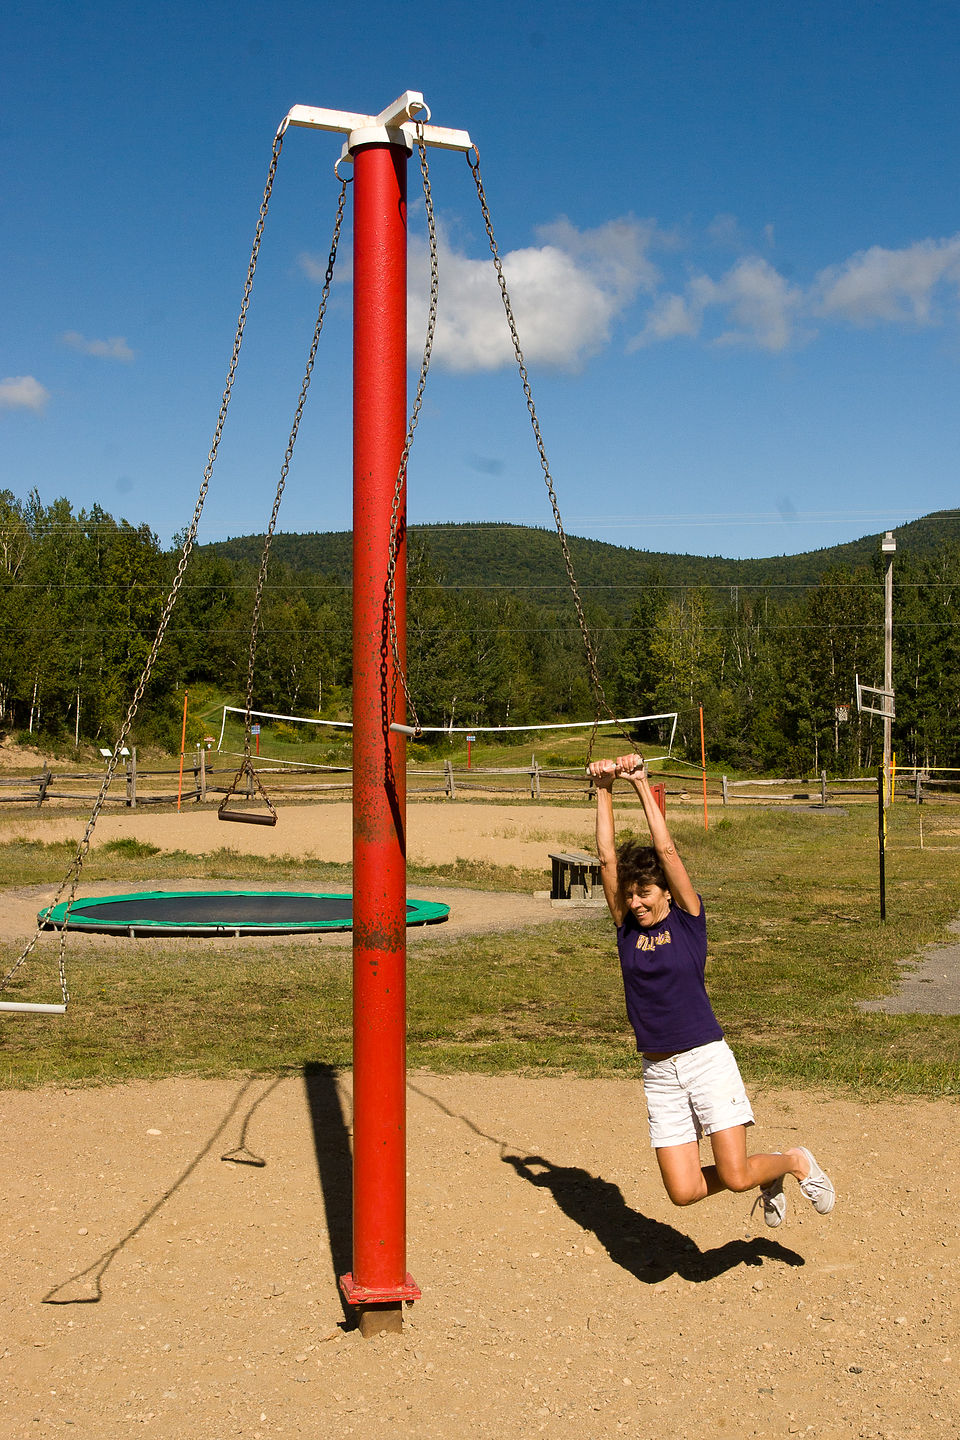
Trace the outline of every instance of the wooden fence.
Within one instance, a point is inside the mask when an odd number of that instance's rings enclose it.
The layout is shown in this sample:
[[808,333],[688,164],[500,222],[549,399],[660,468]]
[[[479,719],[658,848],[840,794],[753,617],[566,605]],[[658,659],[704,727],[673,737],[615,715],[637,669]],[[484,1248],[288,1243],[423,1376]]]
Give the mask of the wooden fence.
[[[457,766],[445,760],[437,768],[415,767],[408,770],[407,793],[410,797],[440,795],[450,798],[521,796],[535,800],[594,798],[593,782],[581,770],[541,767],[534,754],[528,766],[500,767]],[[176,806],[181,785],[180,805],[217,803],[232,787],[237,767],[215,763],[228,757],[200,750],[184,764],[181,781],[180,769],[140,770],[133,750],[106,800],[131,809],[152,805]],[[724,806],[763,805],[794,806],[876,801],[877,781],[875,774],[857,778],[829,777],[823,770],[818,777],[737,780],[707,775],[707,802]],[[25,777],[0,777],[0,804],[24,804],[40,808],[48,801],[92,806],[101,789],[103,771],[61,772],[45,767],[41,773]],[[353,791],[351,767],[279,765],[265,758],[256,770],[272,798],[328,799],[345,797]],[[909,769],[897,773],[895,800],[921,803],[960,801],[960,770]],[[685,773],[658,771],[655,778],[664,784],[667,803],[701,803],[705,792],[702,774],[693,769]],[[243,795],[250,799],[253,785],[248,779]]]

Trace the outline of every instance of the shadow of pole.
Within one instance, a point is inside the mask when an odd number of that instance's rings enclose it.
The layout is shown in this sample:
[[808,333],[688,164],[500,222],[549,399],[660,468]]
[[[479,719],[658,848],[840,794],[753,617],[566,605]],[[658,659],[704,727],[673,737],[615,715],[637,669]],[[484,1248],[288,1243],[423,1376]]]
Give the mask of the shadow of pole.
[[315,1152],[328,1232],[334,1281],[346,1321],[354,1325],[358,1319],[339,1288],[339,1277],[352,1270],[352,1205],[353,1197],[351,1129],[345,1114],[337,1079],[338,1072],[334,1067],[311,1062],[304,1067],[304,1081],[313,1134]]

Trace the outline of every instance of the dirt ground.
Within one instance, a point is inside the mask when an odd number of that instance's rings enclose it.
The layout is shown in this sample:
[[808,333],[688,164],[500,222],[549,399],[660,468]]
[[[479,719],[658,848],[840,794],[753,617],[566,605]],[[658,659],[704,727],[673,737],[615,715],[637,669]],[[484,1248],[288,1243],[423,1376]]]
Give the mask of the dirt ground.
[[[958,1430],[958,1107],[947,1102],[870,1103],[805,1093],[755,1092],[754,1149],[807,1143],[833,1176],[840,1196],[833,1215],[819,1218],[790,1181],[788,1220],[775,1232],[750,1212],[751,1197],[726,1195],[684,1211],[669,1206],[648,1147],[639,1082],[411,1074],[408,1081],[408,1265],[424,1296],[407,1312],[403,1334],[363,1340],[346,1320],[335,1278],[350,1268],[350,1080],[319,1069],[302,1078],[203,1081],[178,1079],[108,1088],[0,1093],[0,1431],[6,1438],[146,1435],[162,1440],[312,1436],[316,1440],[386,1431],[407,1437],[625,1436],[677,1440],[707,1435],[954,1439]],[[546,869],[546,850],[589,840],[590,810],[465,804],[410,807],[411,858],[482,858]],[[243,843],[332,860],[349,859],[349,809],[327,806],[284,814],[276,832],[249,826]],[[97,840],[132,834],[170,849],[215,850],[224,842],[210,814],[105,816]],[[557,914],[543,900],[452,895],[452,926],[524,925]],[[5,821],[4,834],[76,835],[78,823],[61,816]],[[36,891],[7,906],[2,928],[11,937],[35,914]],[[239,1147],[260,1165],[221,1160]]]

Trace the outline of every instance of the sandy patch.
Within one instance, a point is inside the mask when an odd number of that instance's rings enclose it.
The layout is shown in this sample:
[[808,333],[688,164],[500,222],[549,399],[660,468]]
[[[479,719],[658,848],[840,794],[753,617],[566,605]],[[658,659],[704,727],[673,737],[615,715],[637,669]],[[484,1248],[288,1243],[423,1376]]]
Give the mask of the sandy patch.
[[[536,804],[486,804],[474,802],[412,803],[408,806],[408,858],[411,864],[436,865],[462,858],[542,870],[549,876],[548,851],[561,846],[593,847],[594,814],[591,806],[554,807]],[[145,809],[101,814],[93,838],[93,845],[127,837],[149,842],[167,851],[182,850],[200,856],[228,846],[253,855],[294,856],[348,864],[352,857],[352,813],[349,801],[324,804],[284,806],[276,827],[219,823],[214,810],[195,808],[176,813],[158,814]],[[86,819],[51,811],[29,818],[22,813],[2,817],[2,834],[7,839],[80,840]]]
[[[193,1081],[0,1095],[0,1160],[6,1201],[0,1221],[0,1431],[9,1438],[145,1435],[165,1440],[395,1434],[432,1440],[437,1436],[702,1437],[952,1437],[956,1435],[958,1350],[956,1108],[944,1103],[869,1104],[782,1093],[758,1096],[758,1140],[777,1147],[806,1140],[832,1172],[841,1197],[831,1217],[818,1217],[790,1183],[788,1220],[775,1232],[750,1215],[750,1198],[727,1195],[682,1212],[668,1205],[645,1141],[636,1082],[410,1076],[408,1266],[423,1290],[399,1337],[365,1340],[346,1330],[335,1277],[349,1267],[349,1082],[321,1071],[308,1079]],[[265,1163],[260,1169],[221,1162],[242,1140]]]

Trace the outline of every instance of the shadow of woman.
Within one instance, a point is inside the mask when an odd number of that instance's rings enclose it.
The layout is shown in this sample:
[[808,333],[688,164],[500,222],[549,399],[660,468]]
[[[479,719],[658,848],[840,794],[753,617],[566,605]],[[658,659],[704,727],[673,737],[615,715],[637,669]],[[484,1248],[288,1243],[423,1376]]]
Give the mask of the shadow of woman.
[[594,1234],[611,1259],[643,1283],[655,1284],[675,1273],[685,1280],[699,1283],[712,1280],[739,1265],[760,1266],[767,1260],[798,1268],[806,1263],[800,1254],[761,1235],[750,1240],[731,1240],[718,1247],[703,1251],[686,1235],[668,1224],[648,1217],[626,1205],[618,1185],[594,1176],[581,1167],[559,1166],[538,1155],[521,1156],[504,1154],[501,1158],[534,1187],[549,1190],[559,1208],[583,1230]]

